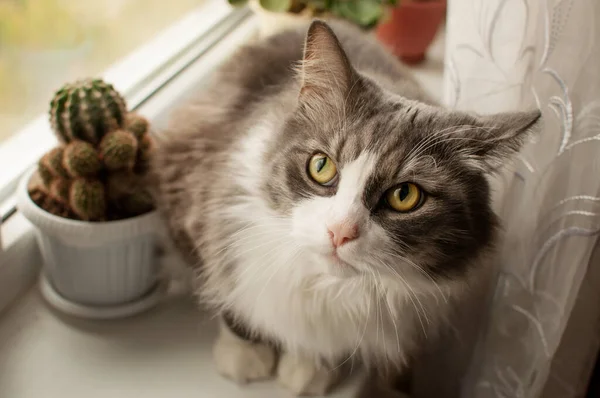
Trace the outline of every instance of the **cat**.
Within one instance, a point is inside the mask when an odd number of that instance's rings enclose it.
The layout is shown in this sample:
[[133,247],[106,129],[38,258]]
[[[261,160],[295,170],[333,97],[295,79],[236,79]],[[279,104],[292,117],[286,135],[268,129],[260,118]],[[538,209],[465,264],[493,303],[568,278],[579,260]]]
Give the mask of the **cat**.
[[325,395],[340,379],[342,364],[354,361],[390,369],[407,367],[426,337],[434,335],[484,269],[482,259],[492,251],[499,223],[491,207],[488,177],[519,149],[541,120],[539,110],[511,112],[485,116],[443,109],[421,88],[410,72],[374,39],[345,23],[314,20],[310,24],[247,44],[221,66],[206,90],[175,112],[155,152],[152,169],[157,206],[181,255],[194,267],[197,295],[220,315],[220,330],[213,352],[218,372],[239,384],[274,377],[296,395]]

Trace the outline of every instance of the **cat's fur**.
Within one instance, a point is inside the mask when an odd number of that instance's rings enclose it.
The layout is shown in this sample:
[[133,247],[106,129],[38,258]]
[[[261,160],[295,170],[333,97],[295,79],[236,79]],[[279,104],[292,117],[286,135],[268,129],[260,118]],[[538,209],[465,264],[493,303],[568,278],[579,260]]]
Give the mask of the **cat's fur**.
[[[339,41],[327,25],[317,21],[308,30],[289,31],[244,47],[220,69],[208,91],[176,113],[154,159],[158,206],[180,251],[199,269],[199,296],[230,317],[214,349],[217,366],[224,375],[241,382],[269,377],[277,365],[274,345],[283,352],[277,371],[280,381],[296,393],[320,394],[332,384],[334,372],[324,373],[350,358],[397,367],[404,366],[423,338],[432,334],[481,268],[480,259],[493,244],[497,220],[490,207],[490,194],[486,174],[518,149],[540,116],[538,111],[482,116],[444,110],[428,97],[401,64],[371,39],[346,25],[333,25]],[[413,213],[398,213],[387,208],[381,199],[387,189],[406,181],[417,183],[428,193],[425,203]],[[316,152],[325,152],[337,163],[339,181],[329,188],[316,184],[306,173],[308,159]],[[337,222],[354,222],[360,230],[360,236],[337,251],[346,264],[332,260],[327,226]]]

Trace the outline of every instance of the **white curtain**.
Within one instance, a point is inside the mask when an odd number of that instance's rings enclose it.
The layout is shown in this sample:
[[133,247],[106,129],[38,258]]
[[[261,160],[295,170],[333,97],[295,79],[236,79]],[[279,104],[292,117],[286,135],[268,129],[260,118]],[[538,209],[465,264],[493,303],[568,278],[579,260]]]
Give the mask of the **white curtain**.
[[[495,181],[495,205],[504,222],[504,237],[494,264],[496,273],[482,311],[465,315],[454,336],[461,342],[461,350],[439,350],[421,379],[418,396],[438,397],[491,398],[583,397],[598,352],[600,333],[600,251],[595,252],[600,230],[600,0],[449,0],[445,76],[445,103],[452,107],[485,113],[537,107],[543,110],[544,130],[526,146],[517,160]],[[443,366],[452,376],[439,375]]]

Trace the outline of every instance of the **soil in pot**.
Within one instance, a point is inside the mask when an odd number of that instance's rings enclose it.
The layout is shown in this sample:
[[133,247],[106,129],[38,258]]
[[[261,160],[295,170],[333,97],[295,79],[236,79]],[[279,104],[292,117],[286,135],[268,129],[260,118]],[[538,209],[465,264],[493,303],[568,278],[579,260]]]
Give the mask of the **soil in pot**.
[[404,62],[408,64],[418,64],[424,60],[428,49],[435,37],[440,26],[445,19],[446,11],[446,0],[402,0],[398,6],[391,10],[388,18],[378,25],[376,33],[379,40]]

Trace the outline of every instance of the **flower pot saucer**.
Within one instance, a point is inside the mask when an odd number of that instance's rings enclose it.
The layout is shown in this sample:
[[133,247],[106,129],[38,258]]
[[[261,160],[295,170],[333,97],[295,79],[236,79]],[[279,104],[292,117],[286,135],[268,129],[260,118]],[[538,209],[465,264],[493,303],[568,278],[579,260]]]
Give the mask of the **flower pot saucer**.
[[97,306],[89,305],[73,302],[60,295],[51,284],[46,275],[42,273],[40,280],[40,291],[45,300],[54,308],[66,314],[82,318],[101,320],[116,319],[128,317],[142,313],[157,305],[166,292],[166,290],[162,284],[158,283],[145,295],[134,301],[122,304],[114,305]]

